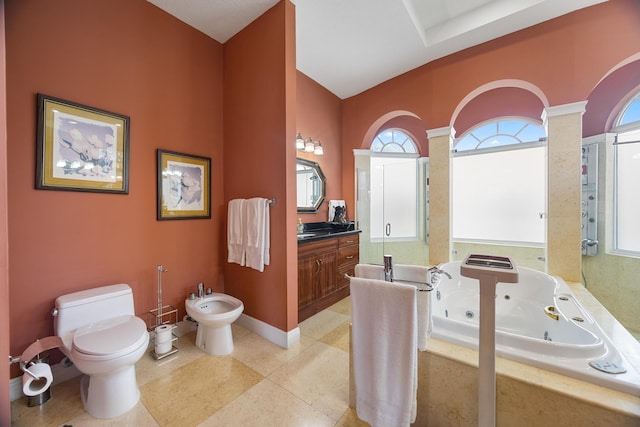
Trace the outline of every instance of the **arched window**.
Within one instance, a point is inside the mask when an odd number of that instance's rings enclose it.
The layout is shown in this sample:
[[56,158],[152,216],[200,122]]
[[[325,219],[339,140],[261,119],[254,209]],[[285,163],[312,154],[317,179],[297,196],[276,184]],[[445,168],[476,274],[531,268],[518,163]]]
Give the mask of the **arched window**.
[[468,131],[462,136],[456,140],[455,147],[456,152],[484,149],[489,149],[502,147],[510,145],[531,143],[540,141],[547,137],[544,128],[539,124],[521,119],[499,119],[484,123],[474,127]]
[[616,136],[613,149],[614,153],[614,189],[613,202],[614,208],[613,215],[614,219],[613,230],[613,251],[634,256],[640,256],[640,208],[640,201],[637,186],[640,181],[640,92],[633,97],[621,111],[616,120],[614,130]]
[[416,145],[412,138],[404,132],[398,129],[389,129],[378,134],[374,139],[371,145],[370,149],[372,152],[383,153],[418,153]]
[[418,239],[418,154],[417,145],[407,133],[397,129],[391,129],[380,132],[373,140],[370,147],[370,219],[371,223],[370,234],[371,241],[404,241]]
[[544,213],[546,208],[546,132],[541,125],[527,119],[515,118],[501,118],[480,124],[472,128],[455,141],[452,165],[452,235],[454,240],[488,242],[542,246],[545,241],[545,230]]

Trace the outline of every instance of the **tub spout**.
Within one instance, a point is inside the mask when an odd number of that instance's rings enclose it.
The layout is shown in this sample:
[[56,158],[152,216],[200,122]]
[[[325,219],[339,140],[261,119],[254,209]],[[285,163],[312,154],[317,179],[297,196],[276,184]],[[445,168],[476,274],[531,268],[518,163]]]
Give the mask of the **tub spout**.
[[390,255],[384,255],[384,273],[385,281],[392,282],[393,282],[393,273],[392,260],[392,256]]
[[442,275],[446,275],[448,279],[452,279],[452,276],[447,272],[443,270],[442,270],[436,266],[435,266],[428,269],[430,276],[430,282],[433,286],[439,279],[441,274]]

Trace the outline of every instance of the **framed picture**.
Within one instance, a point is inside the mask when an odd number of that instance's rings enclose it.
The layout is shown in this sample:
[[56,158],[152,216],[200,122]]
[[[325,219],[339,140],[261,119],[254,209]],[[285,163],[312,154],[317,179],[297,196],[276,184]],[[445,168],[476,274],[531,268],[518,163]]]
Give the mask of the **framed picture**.
[[182,219],[200,219],[211,218],[210,205],[210,167],[211,159],[207,158],[168,151],[158,150],[157,155],[158,168],[157,187],[157,220]]
[[128,194],[129,144],[129,117],[41,94],[37,94],[38,112],[36,158],[36,189],[97,192]]

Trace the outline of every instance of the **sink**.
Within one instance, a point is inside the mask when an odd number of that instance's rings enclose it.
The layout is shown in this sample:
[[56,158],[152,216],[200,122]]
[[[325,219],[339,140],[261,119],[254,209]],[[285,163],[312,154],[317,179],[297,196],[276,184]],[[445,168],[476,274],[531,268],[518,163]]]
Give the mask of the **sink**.
[[316,236],[316,233],[300,233],[302,234],[298,234],[297,237],[298,239],[302,239],[303,238]]

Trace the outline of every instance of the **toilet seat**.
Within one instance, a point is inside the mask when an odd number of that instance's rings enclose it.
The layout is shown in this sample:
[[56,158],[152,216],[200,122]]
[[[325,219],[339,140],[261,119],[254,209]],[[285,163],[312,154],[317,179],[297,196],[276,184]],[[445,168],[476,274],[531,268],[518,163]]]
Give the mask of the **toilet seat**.
[[73,337],[73,341],[72,348],[75,353],[95,360],[116,358],[125,355],[134,351],[147,342],[148,336],[145,322],[141,319],[133,315],[121,315],[116,317],[87,325],[77,329]]

